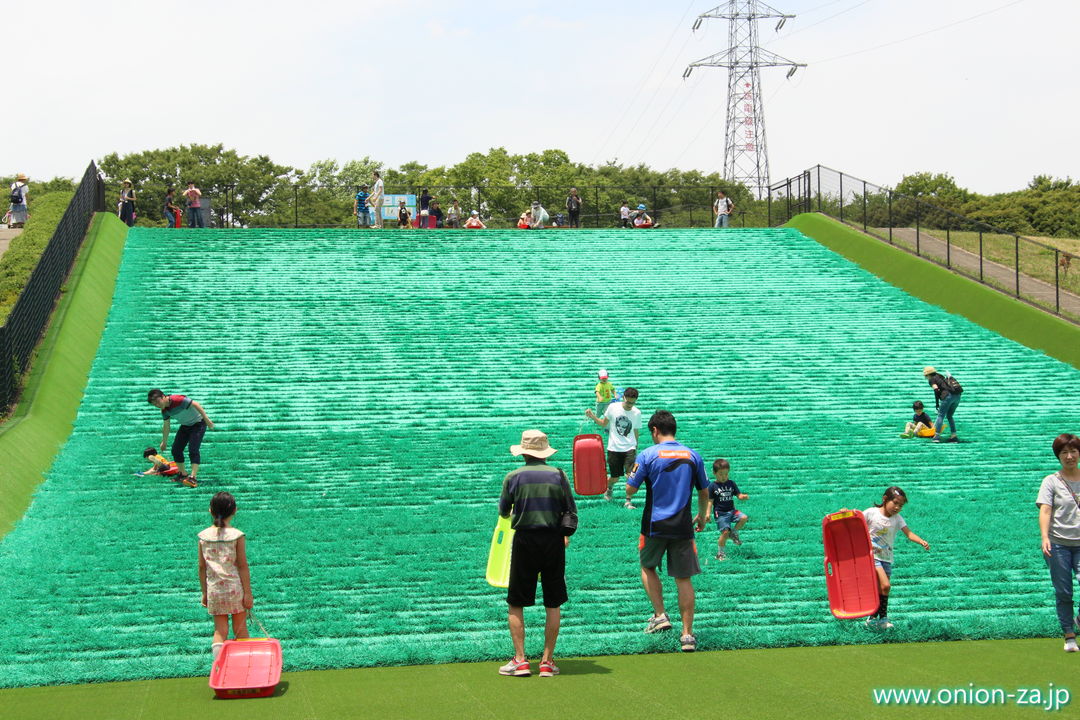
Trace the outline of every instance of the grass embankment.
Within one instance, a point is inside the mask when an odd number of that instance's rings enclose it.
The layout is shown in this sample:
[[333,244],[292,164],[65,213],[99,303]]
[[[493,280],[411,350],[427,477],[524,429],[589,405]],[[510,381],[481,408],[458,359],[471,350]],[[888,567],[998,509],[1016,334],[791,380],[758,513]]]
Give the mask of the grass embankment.
[[923,300],[965,317],[990,330],[1080,368],[1080,328],[908,253],[883,243],[826,216],[815,214],[801,214],[792,219],[788,224],[890,283]]
[[33,363],[29,379],[19,404],[10,418],[0,428],[0,537],[7,533],[23,514],[34,491],[70,432],[93,359],[96,353],[113,292],[127,228],[114,216],[99,212],[95,217],[68,281],[69,291],[64,293],[54,314],[44,341]]
[[0,326],[4,323],[31,275],[73,196],[73,192],[59,191],[36,197],[31,194],[29,198],[30,215],[23,232],[12,241],[8,249],[0,259]]

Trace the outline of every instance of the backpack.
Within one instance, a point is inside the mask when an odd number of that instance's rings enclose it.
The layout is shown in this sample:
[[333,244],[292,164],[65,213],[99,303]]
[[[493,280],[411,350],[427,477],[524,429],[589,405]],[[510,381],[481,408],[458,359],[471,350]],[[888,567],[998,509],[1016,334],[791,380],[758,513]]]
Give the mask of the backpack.
[[951,394],[958,395],[962,394],[963,388],[957,379],[950,375],[946,375],[943,380],[943,384],[946,390]]
[[23,204],[22,186],[16,184],[11,191],[9,199],[10,204],[15,205],[19,205]]

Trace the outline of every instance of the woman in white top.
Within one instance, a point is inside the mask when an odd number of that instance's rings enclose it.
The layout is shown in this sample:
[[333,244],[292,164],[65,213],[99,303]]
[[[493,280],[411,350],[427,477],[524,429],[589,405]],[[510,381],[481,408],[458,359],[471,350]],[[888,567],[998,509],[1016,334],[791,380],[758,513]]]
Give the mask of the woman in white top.
[[1065,639],[1064,651],[1077,653],[1076,626],[1080,621],[1073,615],[1073,577],[1080,577],[1080,468],[1080,437],[1066,433],[1058,436],[1053,442],[1052,449],[1060,464],[1060,470],[1043,478],[1036,502],[1039,512],[1042,551],[1050,571],[1051,580],[1055,593],[1057,614]]
[[[9,228],[22,228],[27,220],[28,216],[28,187],[27,183],[28,179],[25,174],[19,173],[15,181],[10,188],[11,192],[10,199],[10,215]],[[19,202],[15,202],[18,198]]]

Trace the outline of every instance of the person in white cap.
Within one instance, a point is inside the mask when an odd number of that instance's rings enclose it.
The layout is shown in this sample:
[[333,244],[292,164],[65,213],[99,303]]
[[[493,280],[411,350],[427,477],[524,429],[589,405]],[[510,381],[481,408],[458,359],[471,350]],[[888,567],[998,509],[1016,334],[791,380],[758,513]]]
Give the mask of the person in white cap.
[[486,226],[480,218],[478,210],[473,210],[464,225],[465,228],[474,229],[486,229]]
[[560,673],[553,657],[561,620],[561,606],[567,599],[565,576],[565,549],[577,526],[577,510],[567,477],[561,469],[547,465],[545,460],[556,452],[549,444],[546,434],[538,430],[523,431],[520,443],[510,447],[511,455],[524,456],[524,465],[505,476],[499,501],[499,512],[502,517],[512,517],[513,538],[507,598],[509,627],[515,655],[499,669],[499,674],[522,677],[531,675],[530,663],[525,655],[525,635],[523,607],[535,605],[536,588],[538,576],[543,589],[543,603],[546,610],[544,648],[539,667],[539,677],[551,677]]

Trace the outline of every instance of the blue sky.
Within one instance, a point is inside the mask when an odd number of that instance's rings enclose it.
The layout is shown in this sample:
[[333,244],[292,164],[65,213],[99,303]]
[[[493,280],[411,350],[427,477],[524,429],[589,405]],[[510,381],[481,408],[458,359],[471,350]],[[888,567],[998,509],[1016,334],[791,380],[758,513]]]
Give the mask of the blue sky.
[[[192,142],[217,143],[303,168],[315,160],[372,157],[393,166],[413,160],[430,165],[454,164],[473,152],[501,145],[514,153],[561,147],[576,161],[719,170],[722,164],[726,70],[699,69],[683,81],[685,65],[726,48],[726,22],[712,19],[691,33],[692,21],[719,1],[478,2],[290,0],[148,3],[131,0],[32,0],[4,9],[7,57],[22,57],[26,75],[8,88],[6,141],[0,144],[0,171],[42,177],[80,174],[90,158]],[[769,4],[796,15],[778,34],[762,21],[760,42],[775,53],[810,65],[786,81],[783,70],[763,70],[770,161],[774,180],[819,163],[886,185],[916,171],[948,172],[963,186],[985,194],[1021,188],[1036,174],[1079,176],[1080,146],[1071,137],[1080,106],[1075,75],[1075,28],[1080,26],[1080,3],[1073,0],[778,0]]]

